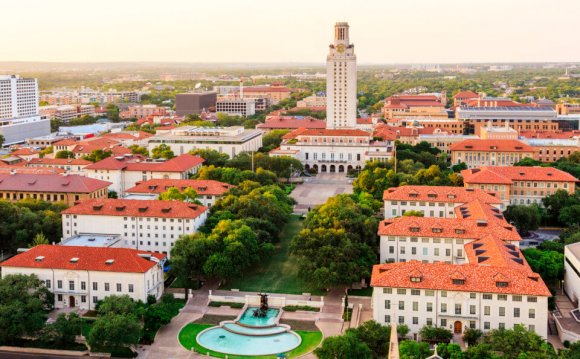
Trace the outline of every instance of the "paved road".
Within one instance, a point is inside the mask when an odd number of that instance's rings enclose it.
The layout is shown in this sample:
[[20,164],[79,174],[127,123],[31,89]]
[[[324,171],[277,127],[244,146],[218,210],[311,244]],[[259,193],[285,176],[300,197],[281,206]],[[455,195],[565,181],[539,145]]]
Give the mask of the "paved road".
[[534,247],[545,241],[550,241],[554,240],[558,238],[561,232],[560,230],[536,230],[531,232],[531,236],[522,239],[519,246],[526,247]]
[[64,356],[54,355],[40,354],[24,353],[4,352],[0,352],[0,359],[28,359],[32,358],[37,359],[84,359],[89,358],[86,356]]
[[347,178],[345,174],[341,173],[323,173],[313,177],[305,177],[305,182],[296,187],[291,194],[291,197],[295,199],[297,203],[294,208],[295,213],[303,214],[308,212],[308,210],[318,205],[325,203],[328,198],[343,193],[353,193],[353,188],[351,179]]

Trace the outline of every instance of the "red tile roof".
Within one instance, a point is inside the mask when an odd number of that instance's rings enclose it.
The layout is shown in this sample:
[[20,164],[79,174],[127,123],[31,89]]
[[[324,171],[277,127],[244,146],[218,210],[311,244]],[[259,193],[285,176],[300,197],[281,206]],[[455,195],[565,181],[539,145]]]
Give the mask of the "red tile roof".
[[273,116],[267,118],[265,122],[256,126],[257,128],[266,129],[295,129],[299,128],[318,129],[322,129],[326,128],[326,121],[322,120],[319,120],[309,116],[302,117],[288,116]]
[[90,193],[107,187],[112,184],[109,182],[77,175],[40,174],[15,173],[17,174],[0,174],[0,191],[6,191],[29,192],[56,193]]
[[371,137],[371,134],[365,131],[356,129],[307,129],[299,134],[305,136],[343,136],[364,137]]
[[274,85],[276,86],[252,86],[244,87],[243,90],[244,93],[263,92],[286,92],[290,93],[291,91],[290,89],[284,86],[280,86]]
[[580,137],[580,131],[577,130],[573,131],[549,131],[523,130],[519,132],[519,136],[525,138],[553,139],[570,139],[576,137]]
[[384,191],[383,200],[396,201],[421,201],[436,202],[459,203],[465,203],[477,200],[490,204],[500,204],[503,202],[496,197],[480,189],[468,189],[463,187],[443,186],[421,186],[407,185],[399,187],[392,187]]
[[372,118],[357,118],[356,122],[360,125],[367,124],[373,124]]
[[155,193],[159,194],[164,192],[171,187],[175,187],[182,191],[187,188],[192,188],[200,195],[222,195],[234,186],[223,182],[212,180],[200,180],[178,179],[150,179],[150,180],[139,182],[133,187],[126,190],[127,193]]
[[89,165],[93,163],[93,162],[80,158],[78,159],[71,159],[53,158],[49,158],[46,157],[42,158],[33,158],[29,160],[27,165],[30,166],[40,165],[49,166],[80,165]]
[[124,140],[139,140],[148,138],[153,136],[154,135],[143,131],[137,131],[135,132],[123,132],[107,133],[100,136],[101,137],[103,137]]
[[536,149],[522,142],[515,140],[497,140],[475,139],[469,139],[450,145],[449,147],[451,151],[471,151],[494,152],[535,152]]
[[[424,263],[416,261],[398,263],[386,263],[373,266],[371,281],[371,287],[385,287],[438,290],[506,294],[542,296],[551,296],[550,292],[542,280],[538,275],[508,267],[494,266],[486,266],[471,264],[454,265],[440,262],[434,263]],[[460,278],[464,280],[464,284],[454,284],[452,278]],[[507,287],[498,287],[497,282],[508,282]],[[420,281],[412,281],[410,277],[419,277]]]
[[[111,272],[138,273],[145,273],[166,257],[164,254],[148,252],[133,249],[125,248],[91,247],[68,246],[52,245],[38,245],[1,263],[0,266],[5,267],[38,268]],[[140,255],[155,257],[158,261],[154,261]],[[74,258],[79,258],[76,262],[70,260]],[[112,263],[108,264],[106,263],[112,259]]]
[[52,145],[57,146],[69,146],[74,145],[78,143],[78,141],[71,139],[64,139],[62,140],[57,142]]
[[114,157],[116,156],[109,157],[86,167],[87,170],[114,170],[137,171],[166,172],[186,172],[200,165],[205,161],[202,157],[184,154],[163,162],[149,162],[143,161],[143,157],[139,156],[127,157]]
[[423,217],[406,217],[404,216],[391,219],[387,219],[380,222],[378,233],[381,236],[398,236],[421,237],[460,238],[461,239],[480,239],[486,236],[491,235],[502,240],[511,241],[520,241],[521,239],[515,228],[503,220],[490,218],[484,221],[476,219],[445,218]]
[[510,267],[522,271],[526,271],[531,274],[533,271],[525,259],[522,253],[518,247],[514,245],[492,237],[491,235],[469,243],[464,246],[465,252],[469,263],[475,264],[483,266]]
[[468,90],[464,91],[461,91],[452,97],[455,99],[465,99],[478,98],[479,96],[478,94],[472,91]]
[[561,182],[577,182],[578,180],[572,175],[568,173],[552,167],[543,167],[535,166],[531,167],[521,166],[510,167],[494,166],[483,166],[479,168],[460,171],[465,183],[496,184],[510,184],[514,181],[538,181]]
[[475,99],[464,102],[464,106],[471,107],[521,107],[526,105],[514,101],[509,99]]
[[38,154],[40,151],[33,150],[29,148],[20,148],[10,153],[11,156],[28,156]]
[[63,214],[88,215],[119,216],[144,217],[171,218],[178,218],[195,219],[205,212],[207,208],[201,205],[187,203],[180,201],[140,200],[116,199],[95,199],[84,201],[61,212]]
[[[64,173],[65,171],[64,169],[52,167],[46,168],[37,168],[25,167],[18,165],[3,166],[0,160],[0,174],[8,174],[12,173],[25,174],[55,174]],[[26,162],[23,163],[26,164]]]

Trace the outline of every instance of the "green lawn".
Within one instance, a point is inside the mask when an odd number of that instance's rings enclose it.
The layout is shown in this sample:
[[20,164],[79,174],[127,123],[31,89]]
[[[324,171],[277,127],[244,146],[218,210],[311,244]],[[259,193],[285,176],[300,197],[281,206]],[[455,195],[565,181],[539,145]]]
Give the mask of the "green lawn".
[[303,228],[303,222],[299,217],[293,215],[281,233],[281,241],[276,247],[275,253],[265,260],[254,270],[246,274],[244,277],[232,280],[221,288],[228,290],[234,288],[243,291],[278,293],[294,294],[311,293],[317,295],[321,295],[325,293],[309,285],[298,276],[298,269],[296,263],[290,256],[289,252],[290,240]]
[[[207,349],[197,343],[196,338],[199,333],[204,330],[213,326],[214,325],[191,323],[186,325],[179,334],[179,340],[182,346],[189,350],[194,347],[195,351],[204,355],[209,352],[211,356],[219,358],[225,358],[226,354],[218,353]],[[322,333],[318,331],[295,331],[302,339],[300,346],[288,353],[288,358],[294,358],[305,354],[315,349],[320,343],[322,339]],[[260,356],[246,356],[226,355],[230,359],[250,359],[254,358],[261,359],[276,359],[276,355]]]

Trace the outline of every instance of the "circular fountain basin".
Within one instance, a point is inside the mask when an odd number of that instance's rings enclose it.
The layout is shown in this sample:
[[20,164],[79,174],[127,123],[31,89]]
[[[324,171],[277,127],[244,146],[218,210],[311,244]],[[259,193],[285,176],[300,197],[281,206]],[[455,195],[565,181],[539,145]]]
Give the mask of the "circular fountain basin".
[[237,334],[256,336],[272,335],[276,334],[280,334],[286,332],[289,328],[286,326],[275,326],[259,328],[244,326],[232,322],[230,323],[223,323],[222,327],[230,332]]
[[239,334],[231,332],[221,327],[212,327],[199,333],[196,339],[199,344],[208,349],[225,354],[250,355],[274,355],[280,353],[288,352],[299,346],[301,342],[300,336],[293,332],[287,332],[275,334],[267,334],[266,332],[258,333],[262,330],[271,330],[274,328],[252,328],[253,331],[259,331],[251,333]]

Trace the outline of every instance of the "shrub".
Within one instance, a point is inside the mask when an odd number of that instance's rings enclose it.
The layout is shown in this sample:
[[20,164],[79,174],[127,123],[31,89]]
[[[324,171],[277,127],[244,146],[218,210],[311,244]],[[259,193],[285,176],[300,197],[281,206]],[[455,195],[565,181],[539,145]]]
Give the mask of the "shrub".
[[244,303],[228,302],[213,301],[209,303],[208,306],[213,307],[230,306],[228,307],[235,308],[242,308],[244,307]]
[[319,312],[320,310],[320,308],[318,308],[306,305],[291,305],[281,308],[285,311],[291,312],[302,311],[306,311]]

